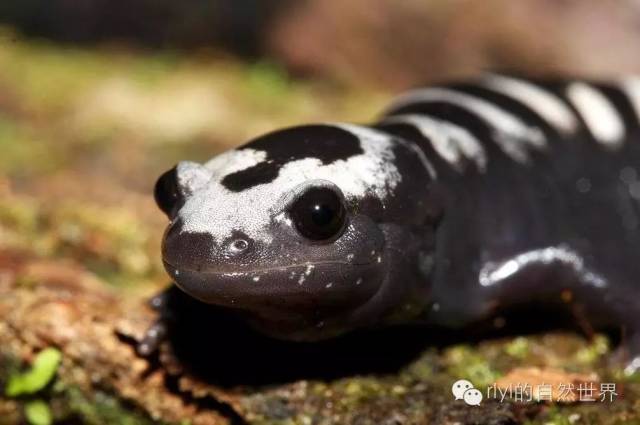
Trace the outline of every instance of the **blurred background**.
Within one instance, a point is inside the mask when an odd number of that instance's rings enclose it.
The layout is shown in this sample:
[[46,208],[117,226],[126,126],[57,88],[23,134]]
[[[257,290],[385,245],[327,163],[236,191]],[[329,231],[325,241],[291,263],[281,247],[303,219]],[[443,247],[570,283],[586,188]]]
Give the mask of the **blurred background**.
[[166,284],[159,260],[159,242],[166,220],[153,205],[151,192],[156,177],[182,158],[203,161],[222,150],[242,143],[249,138],[281,126],[328,120],[370,121],[394,92],[413,85],[469,75],[485,70],[504,70],[526,74],[567,74],[606,77],[640,71],[640,2],[636,0],[349,0],[189,0],[5,0],[0,3],[0,250],[34,257],[59,267],[61,259],[114,285],[129,289]]

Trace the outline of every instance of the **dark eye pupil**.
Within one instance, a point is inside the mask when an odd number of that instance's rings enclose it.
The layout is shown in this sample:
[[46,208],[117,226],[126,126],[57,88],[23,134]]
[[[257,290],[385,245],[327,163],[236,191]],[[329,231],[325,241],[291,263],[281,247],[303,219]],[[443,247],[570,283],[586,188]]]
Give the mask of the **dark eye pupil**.
[[327,205],[318,204],[313,207],[311,215],[313,221],[316,225],[321,227],[330,225],[336,214],[336,211]]
[[314,240],[322,240],[331,238],[337,235],[343,228],[345,220],[345,210],[342,200],[335,191],[328,188],[313,188],[304,193],[293,205],[290,211],[290,214],[298,231],[306,238]]

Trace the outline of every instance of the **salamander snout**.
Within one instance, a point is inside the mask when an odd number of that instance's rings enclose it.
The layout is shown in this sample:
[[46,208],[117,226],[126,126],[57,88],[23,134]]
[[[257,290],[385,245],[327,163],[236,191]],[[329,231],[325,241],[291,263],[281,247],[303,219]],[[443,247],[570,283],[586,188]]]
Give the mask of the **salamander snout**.
[[162,246],[162,254],[164,262],[179,270],[183,269],[187,269],[195,271],[201,271],[206,270],[211,262],[212,253],[217,251],[215,242],[212,236],[205,232],[191,232],[185,231],[183,221],[178,219],[173,222],[168,228],[164,236]]
[[209,232],[194,232],[185,230],[182,220],[178,219],[166,231],[162,248],[164,262],[178,269],[209,273],[240,271],[254,262],[259,255],[258,244],[251,238],[240,232],[234,232],[226,238],[218,241]]

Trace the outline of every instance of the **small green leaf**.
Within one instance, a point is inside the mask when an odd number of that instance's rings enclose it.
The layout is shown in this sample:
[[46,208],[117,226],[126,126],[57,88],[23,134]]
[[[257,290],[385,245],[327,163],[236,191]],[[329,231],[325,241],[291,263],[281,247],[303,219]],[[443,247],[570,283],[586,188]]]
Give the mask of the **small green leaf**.
[[62,355],[59,350],[50,347],[45,349],[38,354],[35,359],[31,368],[25,372],[10,376],[6,389],[6,395],[10,397],[14,397],[27,394],[32,394],[37,392],[44,388],[54,377],[61,360]]
[[51,411],[47,403],[42,400],[33,400],[26,403],[24,407],[25,416],[27,421],[30,425],[51,425],[53,421]]

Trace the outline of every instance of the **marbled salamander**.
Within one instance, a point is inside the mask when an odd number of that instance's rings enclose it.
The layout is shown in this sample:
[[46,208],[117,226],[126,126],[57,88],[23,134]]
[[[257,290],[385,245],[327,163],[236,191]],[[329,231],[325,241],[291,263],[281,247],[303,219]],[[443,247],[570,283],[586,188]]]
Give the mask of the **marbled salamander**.
[[[164,237],[162,252],[165,267],[181,290],[203,302],[236,309],[261,331],[280,338],[303,340],[323,339],[355,329],[390,323],[421,322],[447,326],[464,326],[513,305],[571,294],[572,303],[581,307],[593,325],[624,328],[631,370],[640,367],[640,261],[636,257],[640,251],[640,79],[631,78],[609,83],[582,81],[534,81],[490,74],[467,83],[419,88],[400,96],[374,125],[333,123],[299,126],[270,133],[203,163],[181,162],[158,180],[155,191],[156,202],[171,220]],[[139,349],[148,353],[162,333],[159,324],[151,329]]]

